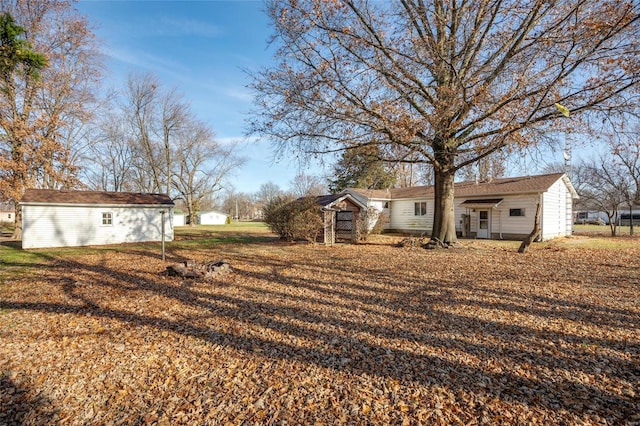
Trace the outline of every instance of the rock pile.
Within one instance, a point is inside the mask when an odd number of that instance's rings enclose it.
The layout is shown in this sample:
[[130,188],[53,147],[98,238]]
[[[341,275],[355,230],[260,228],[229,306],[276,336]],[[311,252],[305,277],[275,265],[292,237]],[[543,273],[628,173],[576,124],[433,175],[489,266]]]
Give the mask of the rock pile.
[[182,278],[212,280],[215,276],[229,272],[231,269],[230,264],[223,260],[215,262],[198,263],[193,260],[188,260],[184,262],[167,266],[167,275],[172,276],[178,276]]

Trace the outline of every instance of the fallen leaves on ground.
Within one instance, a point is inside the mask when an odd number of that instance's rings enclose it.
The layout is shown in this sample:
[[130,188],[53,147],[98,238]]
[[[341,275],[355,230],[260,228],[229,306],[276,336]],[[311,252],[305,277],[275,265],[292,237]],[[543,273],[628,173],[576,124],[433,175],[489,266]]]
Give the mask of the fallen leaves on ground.
[[154,251],[125,250],[49,259],[46,266],[0,284],[0,424],[454,424],[638,424],[640,420],[640,248],[617,250],[535,248],[524,255],[489,245],[448,250],[401,249],[389,244],[340,245],[332,247],[302,244],[260,243],[217,245],[209,250],[171,250],[168,262],[192,259],[203,261],[227,260],[233,271],[209,283],[164,276],[165,264]]

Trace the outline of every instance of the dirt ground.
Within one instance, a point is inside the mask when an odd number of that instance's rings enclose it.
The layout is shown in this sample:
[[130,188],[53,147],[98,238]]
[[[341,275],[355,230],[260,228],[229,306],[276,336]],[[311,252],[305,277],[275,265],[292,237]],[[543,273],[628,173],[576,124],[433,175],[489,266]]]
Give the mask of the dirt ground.
[[208,283],[165,276],[166,265],[156,250],[135,247],[55,256],[42,253],[38,262],[0,283],[0,424],[96,424],[640,424],[640,247],[605,249],[535,244],[529,254],[519,254],[508,244],[466,244],[450,250],[405,249],[375,242],[331,247],[274,242],[169,248],[169,262],[192,258],[201,261],[227,260],[233,269]]

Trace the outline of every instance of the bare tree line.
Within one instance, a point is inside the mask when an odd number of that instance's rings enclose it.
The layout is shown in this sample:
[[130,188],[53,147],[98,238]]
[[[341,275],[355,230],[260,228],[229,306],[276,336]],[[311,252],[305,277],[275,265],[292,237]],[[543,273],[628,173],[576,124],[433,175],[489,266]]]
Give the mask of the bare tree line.
[[224,145],[216,141],[214,132],[209,125],[196,118],[184,96],[176,89],[165,89],[153,74],[131,75],[124,89],[115,100],[107,104],[107,111],[96,130],[96,141],[89,147],[91,166],[86,168],[86,178],[91,187],[99,190],[165,193],[183,202],[192,223],[195,223],[195,215],[204,199],[222,190],[231,174],[244,160],[237,155],[234,144]]

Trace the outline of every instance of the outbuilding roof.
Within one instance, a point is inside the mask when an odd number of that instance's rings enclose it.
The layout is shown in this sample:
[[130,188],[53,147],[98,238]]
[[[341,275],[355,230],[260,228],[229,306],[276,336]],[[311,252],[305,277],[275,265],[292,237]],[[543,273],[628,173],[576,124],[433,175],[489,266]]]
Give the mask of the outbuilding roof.
[[27,189],[21,200],[21,204],[29,204],[33,203],[42,204],[78,204],[117,205],[166,205],[171,206],[175,203],[165,194],[118,192],[91,191],[69,190]]
[[[564,173],[555,173],[542,175],[500,178],[494,179],[489,182],[482,182],[468,181],[455,183],[454,188],[456,197],[482,196],[521,193],[532,193],[543,192],[547,190],[559,179],[565,177]],[[354,188],[349,188],[349,190],[367,197],[377,199],[395,199],[429,197],[434,197],[434,186],[416,186],[405,188],[393,188],[386,190],[373,190]],[[573,187],[567,178],[565,182],[574,196],[577,196]]]
[[315,202],[324,208],[330,208],[337,203],[341,201],[346,199],[350,201],[356,205],[361,208],[366,208],[366,205],[362,204],[359,200],[349,194],[339,193],[341,194],[333,194],[317,196]]

